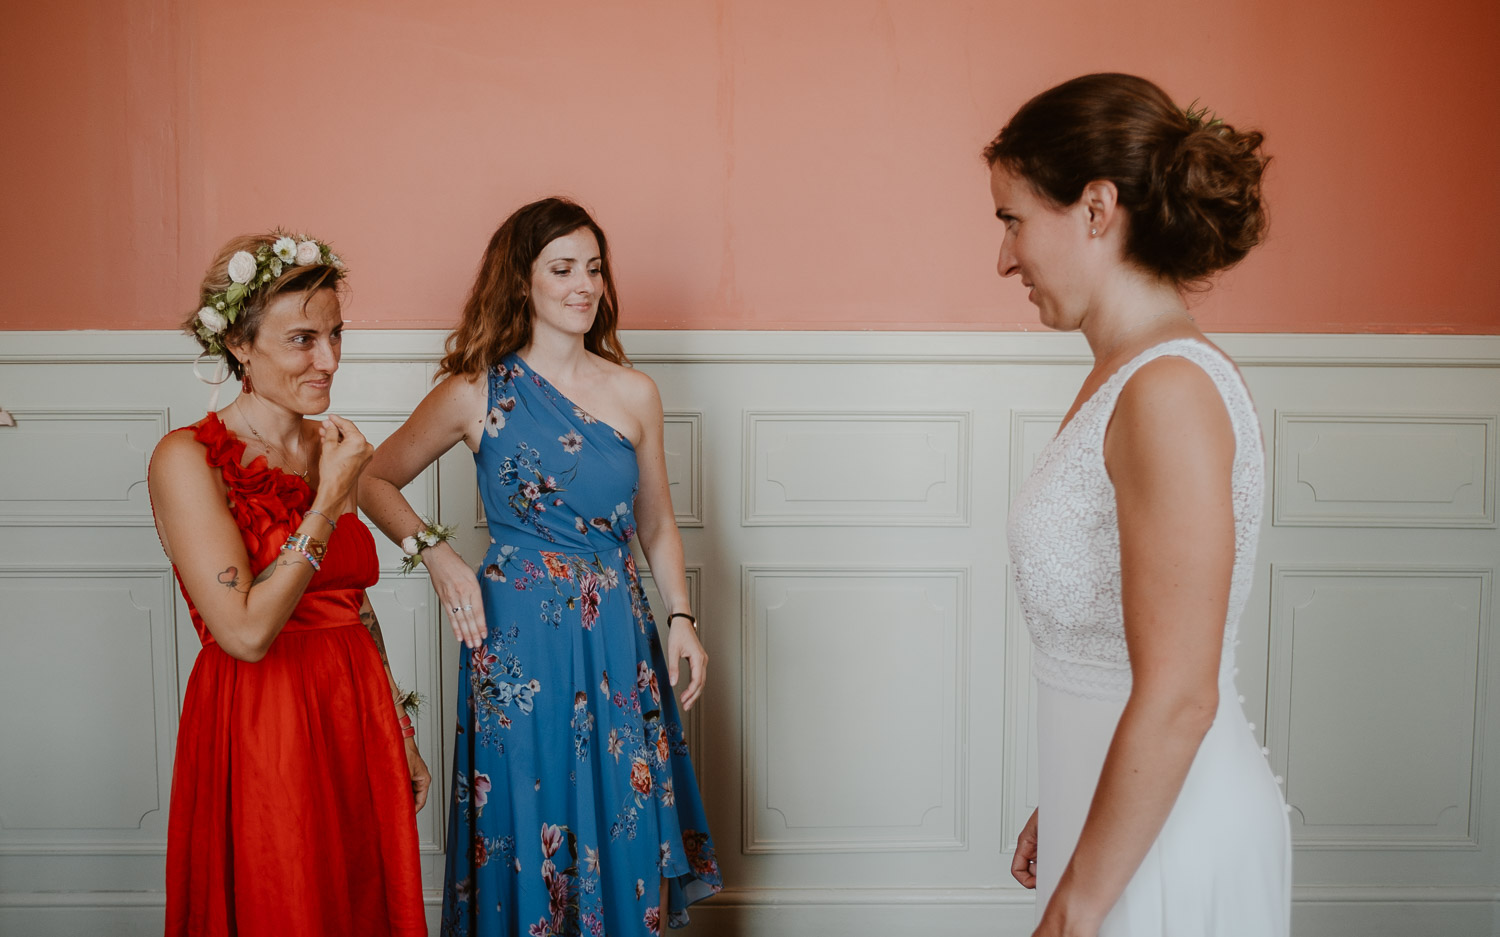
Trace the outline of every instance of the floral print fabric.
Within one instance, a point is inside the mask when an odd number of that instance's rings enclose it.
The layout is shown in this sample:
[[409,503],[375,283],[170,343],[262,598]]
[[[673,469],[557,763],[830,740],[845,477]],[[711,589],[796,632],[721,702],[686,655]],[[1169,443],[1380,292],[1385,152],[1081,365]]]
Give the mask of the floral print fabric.
[[[687,922],[686,906],[720,890],[722,882],[655,626],[629,546],[636,532],[632,506],[639,477],[634,448],[623,435],[584,412],[512,354],[489,373],[489,408],[476,466],[492,544],[479,569],[489,636],[484,645],[466,654],[462,664],[442,931],[453,936],[653,935]],[[666,922],[658,908],[661,878],[670,881]]]

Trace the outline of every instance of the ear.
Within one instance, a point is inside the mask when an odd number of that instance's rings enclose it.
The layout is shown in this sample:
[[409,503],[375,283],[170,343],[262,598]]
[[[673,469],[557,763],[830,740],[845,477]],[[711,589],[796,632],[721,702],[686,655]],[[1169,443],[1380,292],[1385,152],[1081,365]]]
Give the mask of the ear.
[[1108,180],[1095,180],[1086,185],[1077,204],[1084,210],[1084,219],[1089,229],[1091,237],[1103,237],[1114,227],[1118,227],[1123,214],[1118,204],[1118,192],[1114,183]]

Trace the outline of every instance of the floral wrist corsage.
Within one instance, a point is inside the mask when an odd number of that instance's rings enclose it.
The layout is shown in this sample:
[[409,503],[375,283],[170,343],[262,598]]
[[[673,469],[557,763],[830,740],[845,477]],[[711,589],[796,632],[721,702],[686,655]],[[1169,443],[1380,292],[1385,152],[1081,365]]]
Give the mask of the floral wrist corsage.
[[451,526],[438,524],[432,521],[424,519],[425,526],[412,535],[402,539],[400,546],[406,556],[401,565],[401,572],[409,573],[422,563],[421,550],[451,539],[456,535],[456,529]]

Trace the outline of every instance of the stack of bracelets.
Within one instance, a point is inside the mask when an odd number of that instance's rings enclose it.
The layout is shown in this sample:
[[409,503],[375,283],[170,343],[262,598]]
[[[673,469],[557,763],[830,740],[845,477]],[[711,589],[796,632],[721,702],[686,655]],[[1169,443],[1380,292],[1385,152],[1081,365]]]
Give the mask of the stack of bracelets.
[[315,571],[319,570],[326,550],[326,542],[314,539],[307,533],[293,533],[287,540],[281,549],[297,553],[303,556]]

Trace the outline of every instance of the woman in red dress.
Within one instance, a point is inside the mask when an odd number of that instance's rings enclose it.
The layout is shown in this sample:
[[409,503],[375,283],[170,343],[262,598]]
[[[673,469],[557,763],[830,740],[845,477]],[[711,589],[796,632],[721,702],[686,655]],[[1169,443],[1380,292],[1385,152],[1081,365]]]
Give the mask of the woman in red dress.
[[211,265],[202,287],[204,306],[185,325],[209,354],[220,355],[243,387],[232,405],[162,439],[148,477],[157,529],[177,576],[203,646],[189,679],[179,727],[168,832],[166,934],[380,937],[426,934],[414,813],[425,801],[430,778],[400,707],[366,590],[379,578],[373,538],[354,512],[358,479],[373,450],[352,423],[334,415],[321,422],[304,418],[325,411],[340,358],[342,261],[323,242],[277,233],[231,240]]

